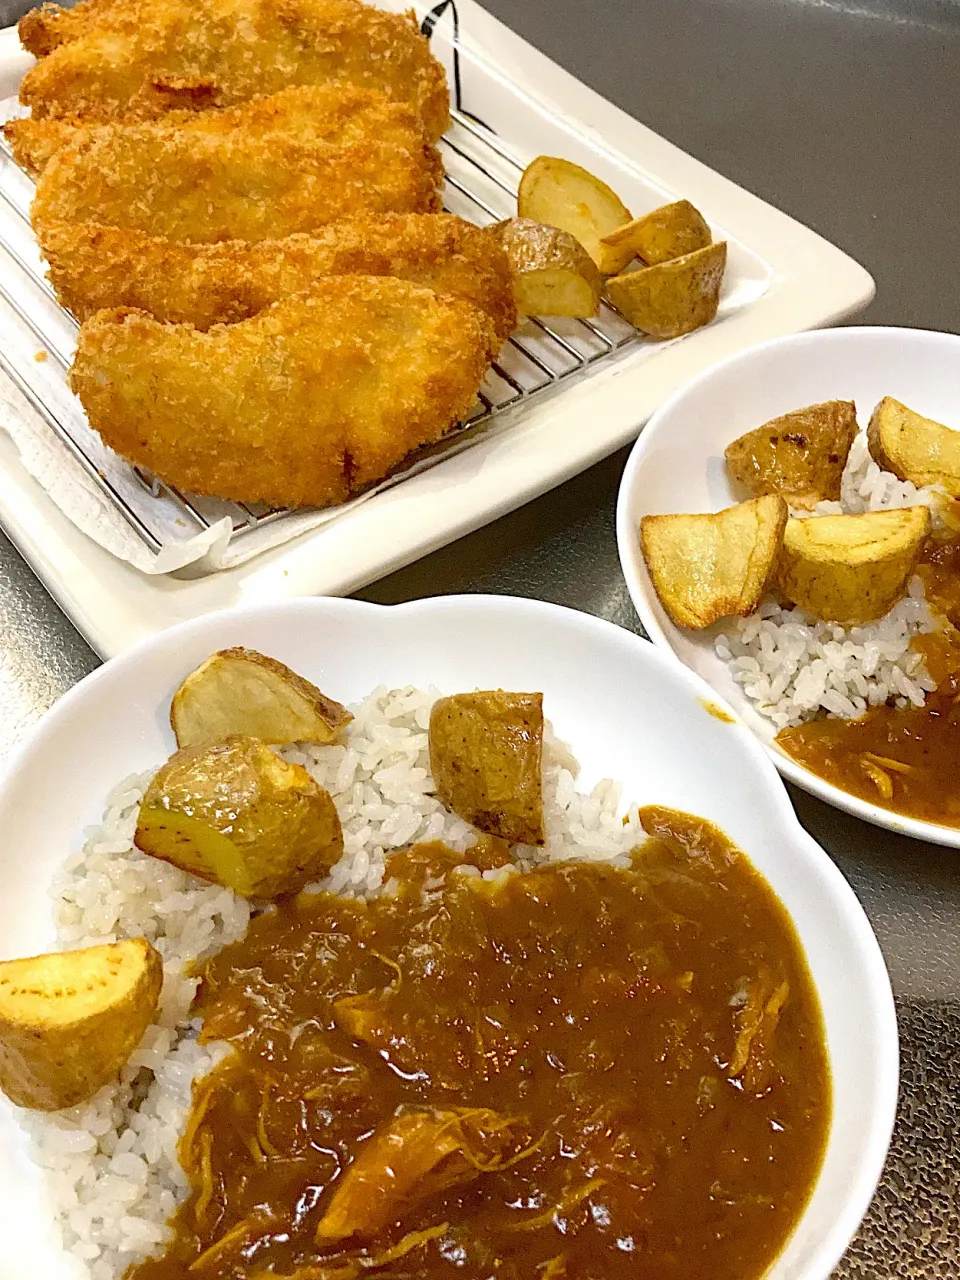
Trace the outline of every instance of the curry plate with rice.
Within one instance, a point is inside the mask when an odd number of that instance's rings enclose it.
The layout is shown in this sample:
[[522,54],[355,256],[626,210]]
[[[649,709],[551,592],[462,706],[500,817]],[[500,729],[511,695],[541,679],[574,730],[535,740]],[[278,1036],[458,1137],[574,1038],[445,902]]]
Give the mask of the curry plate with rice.
[[777,746],[810,771],[870,803],[930,822],[960,827],[960,798],[955,793],[953,766],[960,743],[958,712],[960,519],[960,434],[888,396],[877,403],[865,432],[859,428],[855,403],[837,400],[808,405],[758,426],[727,445],[725,463],[734,485],[753,496],[714,515],[644,516],[640,524],[641,551],[660,603],[677,626],[707,633],[752,707],[775,727]]
[[[60,1205],[64,1241],[96,1280],[276,1276],[329,1280],[375,1275],[628,1276],[644,1265],[663,1275],[761,1276],[782,1249],[815,1184],[830,1124],[831,1090],[819,1003],[792,922],[768,886],[724,835],[702,819],[654,805],[622,811],[613,782],[578,793],[573,756],[552,734],[537,693],[377,690],[349,710],[276,661],[249,649],[219,651],[182,682],[171,709],[179,750],[155,773],[123,782],[57,885],[61,953],[0,965],[2,1084],[19,1102]],[[69,1055],[43,1051],[96,1026],[101,1034],[80,1078]],[[144,1031],[133,1047],[105,1033],[134,1010]],[[73,966],[91,981],[64,983]]]

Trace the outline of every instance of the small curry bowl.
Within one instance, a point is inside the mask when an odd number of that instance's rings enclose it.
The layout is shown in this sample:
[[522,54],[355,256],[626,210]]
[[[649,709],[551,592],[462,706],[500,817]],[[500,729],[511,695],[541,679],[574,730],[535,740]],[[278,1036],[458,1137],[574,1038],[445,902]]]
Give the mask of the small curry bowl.
[[713,690],[728,702],[765,747],[783,777],[826,802],[875,825],[934,844],[960,848],[960,830],[901,815],[846,792],[812,773],[787,755],[775,744],[775,727],[752,707],[714,647],[716,632],[727,628],[720,622],[700,633],[676,626],[658,601],[640,550],[639,525],[645,515],[718,511],[745,498],[727,472],[724,448],[746,431],[794,409],[832,399],[855,400],[861,427],[883,396],[895,397],[921,413],[960,429],[960,390],[956,379],[960,361],[960,336],[916,329],[848,326],[773,339],[716,364],[680,389],[652,416],[628,458],[619,489],[616,521],[619,557],[628,592],[651,641],[707,681]]
[[[161,633],[89,675],[50,711],[11,763],[0,785],[0,956],[30,955],[49,948],[54,938],[48,886],[64,859],[79,846],[84,825],[98,822],[105,797],[121,777],[156,766],[173,748],[168,716],[171,696],[185,675],[216,650],[240,644],[274,656],[349,703],[379,685],[437,686],[442,692],[496,687],[543,691],[546,714],[581,760],[581,783],[589,787],[605,775],[623,781],[625,798],[687,810],[715,822],[745,853],[780,898],[796,927],[821,1002],[833,1088],[832,1116],[822,1169],[803,1216],[766,1280],[826,1280],[857,1228],[879,1179],[892,1128],[897,1094],[898,1038],[892,995],[881,952],[860,904],[835,865],[799,825],[775,770],[754,736],[714,697],[706,684],[637,636],[586,614],[528,600],[475,596],[428,600],[392,607],[335,599],[306,599],[259,608],[216,613]],[[63,1280],[75,1275],[53,1237],[39,1169],[32,1164],[10,1105],[0,1101],[0,1222],[8,1274]]]

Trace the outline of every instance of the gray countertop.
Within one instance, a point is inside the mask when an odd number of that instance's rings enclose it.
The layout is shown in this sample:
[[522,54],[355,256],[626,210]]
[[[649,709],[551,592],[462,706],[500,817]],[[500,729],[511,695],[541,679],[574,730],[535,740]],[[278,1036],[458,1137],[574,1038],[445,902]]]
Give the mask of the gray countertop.
[[[561,64],[630,113],[724,174],[816,229],[864,263],[877,279],[878,295],[865,320],[960,331],[960,0],[504,0],[485,0],[486,7]],[[885,953],[898,1001],[902,1039],[902,1093],[899,1119],[884,1179],[867,1219],[836,1275],[874,1280],[896,1277],[960,1277],[960,863],[957,855],[878,831],[799,792],[791,792],[801,821],[838,862],[866,907]],[[613,503],[626,454],[618,454],[525,508],[364,591],[363,597],[384,603],[465,590],[541,597],[591,612],[634,630],[640,630],[619,572],[614,535]],[[0,533],[0,761],[51,703],[97,664],[98,660]]]

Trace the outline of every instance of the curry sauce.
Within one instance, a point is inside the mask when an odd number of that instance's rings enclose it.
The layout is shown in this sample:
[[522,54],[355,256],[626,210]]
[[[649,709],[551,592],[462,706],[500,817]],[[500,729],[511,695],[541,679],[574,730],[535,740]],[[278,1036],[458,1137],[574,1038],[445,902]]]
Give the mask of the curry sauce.
[[781,730],[775,739],[785,752],[813,773],[849,793],[900,814],[948,826],[960,827],[960,790],[957,785],[957,769],[960,758],[960,678],[952,673],[943,680],[935,693],[927,694],[923,708],[881,705],[855,720],[824,719]]
[[749,1279],[761,1276],[779,1252],[805,1205],[819,1170],[831,1113],[829,1075],[818,1001],[796,936],[783,907],[746,859],[711,825],[672,810],[641,811],[650,839],[625,867],[581,860],[516,871],[493,842],[465,856],[433,843],[392,855],[383,894],[368,902],[326,894],[303,895],[253,919],[246,936],[204,964],[196,1008],[206,1041],[227,1040],[234,1050],[198,1085],[179,1152],[193,1191],[173,1218],[174,1237],[165,1255],[132,1267],[128,1280],[297,1275],[298,1280],[353,1280],[369,1272],[378,1277],[502,1277],[506,1280]]
[[942,623],[941,629],[914,637],[912,647],[922,655],[925,667],[938,688],[926,695],[923,707],[885,705],[870,709],[858,719],[826,718],[783,729],[777,734],[776,743],[792,758],[819,777],[850,794],[903,815],[948,826],[960,827],[960,789],[957,784],[957,763],[960,758],[960,590],[960,542],[953,539],[929,539],[917,568],[929,604]]

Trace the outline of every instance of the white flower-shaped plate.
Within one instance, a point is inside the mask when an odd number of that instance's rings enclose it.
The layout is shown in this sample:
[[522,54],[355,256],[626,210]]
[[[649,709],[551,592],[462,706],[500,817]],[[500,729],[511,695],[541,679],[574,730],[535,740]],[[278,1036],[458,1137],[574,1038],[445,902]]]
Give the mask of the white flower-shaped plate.
[[[389,608],[345,600],[306,600],[213,615],[161,633],[91,674],[49,712],[0,782],[0,956],[41,952],[54,941],[48,885],[65,856],[80,843],[82,826],[99,820],[104,798],[119,778],[161,762],[175,747],[167,719],[171,695],[187,673],[218,648],[242,644],[276,656],[344,702],[357,699],[377,686],[434,685],[445,691],[495,687],[543,691],[546,712],[580,759],[585,786],[609,775],[623,782],[625,799],[664,804],[696,813],[719,825],[747,854],[783,901],[798,931],[822,1003],[833,1082],[833,1116],[822,1172],[801,1222],[766,1280],[826,1280],[860,1222],[878,1180],[892,1128],[897,1093],[898,1031],[883,958],[861,906],[834,864],[800,826],[774,768],[751,732],[716,705],[706,684],[635,635],[587,615],[519,598],[449,597]],[[40,1171],[32,1166],[10,1104],[0,1106],[0,1278],[62,1280],[74,1274],[52,1234]]]

